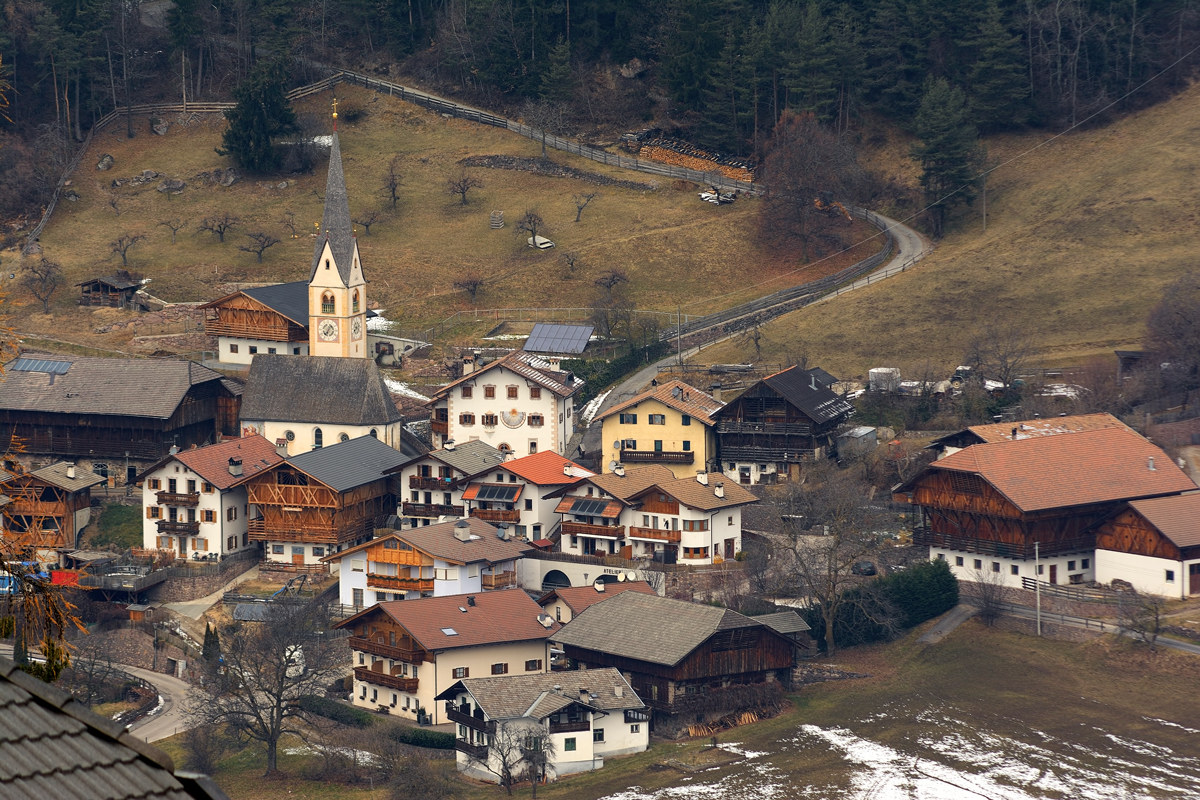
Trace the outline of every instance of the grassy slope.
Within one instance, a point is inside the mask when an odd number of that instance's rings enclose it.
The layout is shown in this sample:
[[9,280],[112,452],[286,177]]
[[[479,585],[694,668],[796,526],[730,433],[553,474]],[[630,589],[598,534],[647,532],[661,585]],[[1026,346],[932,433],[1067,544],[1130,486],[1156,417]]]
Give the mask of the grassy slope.
[[[978,203],[958,219],[951,233],[915,271],[780,319],[766,330],[765,361],[805,349],[813,360],[841,377],[865,376],[871,366],[898,366],[911,378],[929,361],[940,368],[957,363],[973,334],[990,320],[1012,320],[1034,333],[1044,362],[1053,366],[1139,344],[1145,316],[1167,283],[1195,265],[1197,204],[1200,200],[1200,136],[1200,85],[1169,101],[1101,129],[1067,135],[998,169],[990,179],[988,228],[983,233]],[[996,139],[989,143],[991,159],[1004,162],[1045,139],[1044,134]],[[706,352],[701,359],[710,362],[736,361],[745,352],[736,343]]]

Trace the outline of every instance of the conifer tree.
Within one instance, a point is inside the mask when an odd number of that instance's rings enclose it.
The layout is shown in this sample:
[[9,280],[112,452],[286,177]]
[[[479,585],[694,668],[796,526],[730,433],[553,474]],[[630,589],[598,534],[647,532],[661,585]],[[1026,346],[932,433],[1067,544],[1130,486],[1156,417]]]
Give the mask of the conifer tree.
[[829,25],[818,4],[811,1],[806,7],[791,56],[784,68],[785,84],[789,90],[788,108],[798,111],[811,111],[823,124],[833,120],[837,111],[838,89],[838,78],[836,68],[836,50],[830,35]]
[[969,78],[970,104],[975,124],[985,132],[1020,126],[1028,119],[1028,76],[1022,60],[1019,36],[1012,34],[1005,25],[997,0],[990,0],[983,12],[979,30],[972,43],[976,58],[970,69]]
[[564,38],[560,36],[550,51],[541,75],[540,95],[541,99],[557,103],[565,103],[571,100],[574,93],[574,82],[571,67],[571,56],[570,47]]
[[206,621],[206,628],[203,641],[202,656],[205,661],[213,663],[220,659],[220,647],[219,634]]
[[254,172],[270,172],[279,168],[280,157],[273,147],[273,138],[298,130],[296,118],[284,91],[286,73],[282,62],[260,62],[246,79],[234,91],[236,106],[224,113],[230,125],[223,135],[222,148],[216,151],[221,155],[230,155],[241,167]]
[[943,78],[931,78],[926,81],[923,96],[914,121],[914,129],[921,142],[911,151],[922,167],[921,181],[933,236],[940,238],[943,234],[947,210],[957,204],[971,202],[974,197],[974,173],[976,166],[982,162],[982,150],[975,127],[971,123],[966,98],[961,89],[952,86]]

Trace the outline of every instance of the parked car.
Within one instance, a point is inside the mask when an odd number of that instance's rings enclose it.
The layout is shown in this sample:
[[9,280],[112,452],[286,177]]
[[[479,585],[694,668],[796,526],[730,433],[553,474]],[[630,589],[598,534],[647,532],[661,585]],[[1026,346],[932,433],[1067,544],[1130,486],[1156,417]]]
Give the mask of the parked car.
[[862,561],[854,563],[850,571],[855,575],[866,576],[873,576],[877,574],[876,566],[871,561]]

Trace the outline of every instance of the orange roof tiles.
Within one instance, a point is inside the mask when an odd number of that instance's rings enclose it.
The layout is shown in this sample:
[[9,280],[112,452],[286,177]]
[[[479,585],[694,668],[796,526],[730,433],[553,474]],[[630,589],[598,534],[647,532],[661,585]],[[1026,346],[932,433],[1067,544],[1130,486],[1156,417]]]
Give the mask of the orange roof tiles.
[[[570,484],[595,474],[553,451],[546,450],[541,452],[504,462],[500,467],[534,484],[541,485],[551,485]],[[571,470],[571,475],[566,474],[565,470]]]
[[674,473],[666,466],[655,464],[634,468],[626,468],[624,476],[613,473],[606,473],[585,479],[603,492],[623,501],[653,485],[676,480]]
[[1188,494],[1133,501],[1129,505],[1165,537],[1180,548],[1200,546],[1200,493]]
[[340,623],[339,628],[351,625],[364,615],[383,612],[411,634],[424,649],[433,652],[456,648],[547,639],[561,628],[560,624],[551,620],[548,628],[538,621],[544,610],[521,589],[506,589],[473,594],[474,606],[469,602],[467,594],[380,603]]
[[[394,531],[351,548],[329,555],[321,560],[327,562],[338,561],[350,554],[378,546],[387,538],[406,542],[415,549],[432,557],[459,564],[483,562],[494,564],[519,559],[531,546],[525,542],[514,540],[503,540],[497,537],[497,528],[485,521],[473,517],[465,520],[454,520],[402,531]],[[456,526],[465,521],[472,537],[465,541],[460,540],[455,536]]]
[[646,581],[630,581],[604,583],[604,592],[599,592],[592,586],[559,588],[544,595],[537,601],[543,608],[556,597],[564,602],[571,610],[573,614],[577,615],[590,606],[627,591],[639,592],[645,594],[656,594]]
[[1017,440],[1021,439],[1112,428],[1131,429],[1112,415],[1105,413],[1043,418],[1007,423],[999,423],[971,426],[967,429],[979,437],[985,442],[1011,441],[1015,429]]
[[688,415],[706,425],[712,426],[715,422],[712,415],[725,405],[708,394],[679,380],[671,380],[612,407],[598,418],[605,418],[648,400],[655,400],[669,407]]
[[[704,510],[723,508],[757,502],[758,498],[735,481],[720,473],[708,473],[707,484],[702,484],[694,478],[676,478],[672,480],[656,483],[657,488],[689,507]],[[723,492],[724,497],[718,496],[717,491]]]
[[[226,489],[244,481],[284,460],[274,445],[262,436],[256,434],[195,449],[178,452],[173,457],[219,489]],[[237,458],[242,460],[242,476],[236,476],[229,474],[229,458]]]
[[973,445],[930,465],[929,469],[977,473],[1024,512],[1180,493],[1196,489],[1196,484],[1160,449],[1128,428],[1120,427],[1086,431],[1065,435],[1003,441]]

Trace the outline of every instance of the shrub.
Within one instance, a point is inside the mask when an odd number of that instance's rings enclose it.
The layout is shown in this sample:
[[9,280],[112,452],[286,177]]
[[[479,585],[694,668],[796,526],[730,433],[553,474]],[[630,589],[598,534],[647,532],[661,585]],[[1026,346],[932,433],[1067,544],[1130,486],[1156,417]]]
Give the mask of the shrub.
[[424,728],[396,725],[389,732],[389,736],[401,743],[425,748],[448,750],[454,749],[454,734],[441,732]]
[[349,726],[363,728],[370,726],[374,721],[373,716],[367,711],[332,700],[314,695],[306,695],[298,698],[298,704],[301,708],[310,713],[325,717],[339,723]]
[[890,574],[882,580],[893,603],[901,615],[900,624],[907,629],[947,611],[957,605],[959,598],[958,582],[944,559],[913,564],[903,571]]

